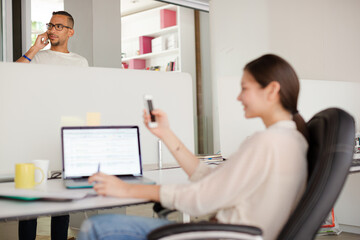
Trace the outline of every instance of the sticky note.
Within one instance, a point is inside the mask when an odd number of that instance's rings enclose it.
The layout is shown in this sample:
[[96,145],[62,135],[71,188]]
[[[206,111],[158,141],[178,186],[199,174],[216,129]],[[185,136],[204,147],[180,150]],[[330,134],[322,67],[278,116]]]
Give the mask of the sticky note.
[[101,114],[98,112],[87,112],[86,118],[87,126],[97,126],[101,125]]
[[61,119],[60,126],[84,126],[85,124],[85,123],[84,119],[77,116],[61,116]]

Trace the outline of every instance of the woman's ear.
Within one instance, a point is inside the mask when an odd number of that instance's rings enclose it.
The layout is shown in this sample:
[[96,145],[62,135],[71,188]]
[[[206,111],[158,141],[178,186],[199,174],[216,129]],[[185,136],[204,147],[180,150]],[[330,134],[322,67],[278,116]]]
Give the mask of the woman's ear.
[[268,94],[268,98],[269,100],[273,100],[279,98],[279,94],[280,90],[281,87],[279,82],[275,81],[270,82],[267,86],[266,86]]

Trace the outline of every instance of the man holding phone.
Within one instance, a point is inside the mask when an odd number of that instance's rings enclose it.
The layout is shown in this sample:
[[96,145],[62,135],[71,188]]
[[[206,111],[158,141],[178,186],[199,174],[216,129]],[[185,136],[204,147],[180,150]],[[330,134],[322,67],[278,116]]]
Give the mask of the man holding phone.
[[[45,33],[38,35],[34,45],[22,56],[15,62],[61,65],[82,66],[88,66],[88,62],[84,57],[68,51],[68,39],[74,35],[74,19],[68,12],[64,11],[52,12],[52,17],[50,21],[47,25],[47,30]],[[62,216],[51,216],[51,240],[66,240],[68,235],[69,219],[69,215]],[[19,221],[19,228],[18,232],[19,236],[19,240],[35,240],[36,236],[37,219],[31,220]],[[51,45],[50,50],[41,50],[49,44],[49,40]]]
[[[28,63],[35,63],[50,64],[61,65],[84,66],[88,66],[88,61],[83,57],[73,52],[69,52],[68,47],[68,39],[74,35],[74,20],[72,16],[65,11],[57,11],[59,12],[54,12],[50,21],[47,25],[47,30],[45,33],[38,35],[36,40],[34,44],[23,56],[19,58],[16,62]],[[49,40],[51,45],[49,50],[40,51],[49,44]]]

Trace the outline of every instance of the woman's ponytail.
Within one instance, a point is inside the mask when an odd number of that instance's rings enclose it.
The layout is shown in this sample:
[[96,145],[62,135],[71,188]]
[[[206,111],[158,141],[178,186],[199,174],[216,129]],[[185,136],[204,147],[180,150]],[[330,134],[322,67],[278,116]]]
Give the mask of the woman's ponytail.
[[307,128],[306,123],[301,115],[296,111],[297,112],[292,115],[293,120],[296,124],[297,128],[298,131],[302,133],[302,134],[309,143],[309,133]]

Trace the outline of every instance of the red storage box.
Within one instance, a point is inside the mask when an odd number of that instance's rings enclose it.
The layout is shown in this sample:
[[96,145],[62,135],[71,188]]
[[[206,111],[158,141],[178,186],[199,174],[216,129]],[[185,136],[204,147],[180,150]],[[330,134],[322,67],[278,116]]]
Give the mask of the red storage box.
[[129,67],[127,68],[132,69],[145,69],[146,64],[146,60],[142,59],[131,59],[129,62]]
[[139,53],[142,54],[150,53],[152,52],[151,41],[154,38],[152,37],[144,36],[140,36],[139,39],[139,50],[140,48]]
[[161,29],[169,27],[177,25],[176,24],[176,11],[165,9],[161,9],[160,12],[160,27]]

